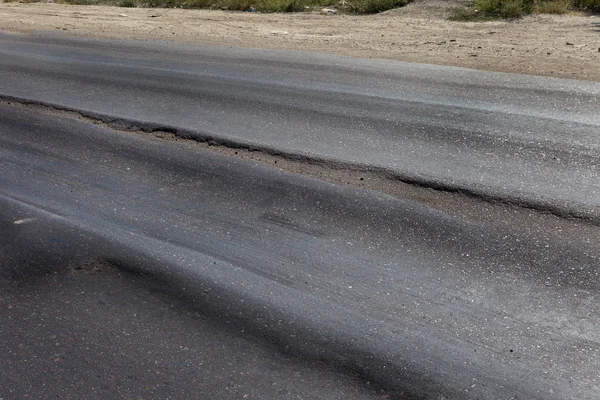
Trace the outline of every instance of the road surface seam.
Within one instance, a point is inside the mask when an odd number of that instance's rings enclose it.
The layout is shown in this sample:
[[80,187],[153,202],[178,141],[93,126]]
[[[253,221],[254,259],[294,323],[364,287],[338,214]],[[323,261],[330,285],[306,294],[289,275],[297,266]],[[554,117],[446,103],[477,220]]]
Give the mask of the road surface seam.
[[[394,195],[386,186],[401,184],[406,191],[432,190],[441,193],[455,194],[492,204],[504,204],[532,210],[562,218],[579,220],[594,225],[600,226],[600,210],[595,208],[586,209],[580,204],[558,204],[549,200],[530,199],[504,193],[498,193],[487,187],[470,187],[461,184],[442,182],[432,177],[402,173],[388,168],[362,164],[286,150],[251,142],[230,139],[216,134],[169,125],[112,116],[41,101],[0,94],[0,105],[25,108],[34,112],[73,119],[100,126],[124,133],[144,135],[163,140],[176,141],[184,141],[191,144],[197,144],[222,154],[235,158],[249,158],[256,162],[272,165],[282,170],[310,176],[320,179],[357,187],[363,187]],[[423,198],[417,193],[402,193],[410,198]],[[360,184],[361,179],[376,183],[369,186]],[[344,179],[333,177],[343,171]],[[247,157],[247,153],[251,153],[253,157]]]

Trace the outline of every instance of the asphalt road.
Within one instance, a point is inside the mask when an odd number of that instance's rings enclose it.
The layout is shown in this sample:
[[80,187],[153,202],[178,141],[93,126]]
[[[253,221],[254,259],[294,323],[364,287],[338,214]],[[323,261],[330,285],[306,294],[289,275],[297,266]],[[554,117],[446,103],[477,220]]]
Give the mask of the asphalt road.
[[[122,132],[21,106],[0,106],[0,398],[272,398],[563,399],[596,399],[600,390],[600,307],[599,303],[600,231],[594,218],[598,205],[598,86],[592,83],[492,74],[448,68],[247,50],[2,36],[0,43],[0,94],[116,117],[137,124],[154,123],[291,153],[391,169],[404,176],[418,175],[424,184],[446,188],[463,185],[477,209],[468,215],[406,199],[332,183],[219,154],[198,146]],[[526,203],[535,209],[484,202],[486,196]],[[455,194],[440,190],[431,194],[442,205]],[[535,208],[551,208],[555,214],[538,212]]]
[[600,184],[598,162],[600,151],[600,83],[483,72],[465,69],[375,60],[361,60],[327,55],[149,42],[96,41],[44,35],[36,38],[0,34],[0,94],[33,100],[126,120],[128,124],[152,123],[188,129],[194,134],[286,152],[386,169],[409,181],[465,191],[571,215],[583,215],[600,219]]

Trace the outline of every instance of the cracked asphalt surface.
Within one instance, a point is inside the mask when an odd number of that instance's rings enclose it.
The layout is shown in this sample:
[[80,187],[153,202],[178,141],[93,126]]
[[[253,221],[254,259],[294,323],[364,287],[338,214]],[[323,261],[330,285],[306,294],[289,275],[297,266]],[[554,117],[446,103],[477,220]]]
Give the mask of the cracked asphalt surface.
[[[160,124],[289,154],[386,168],[406,177],[417,175],[427,184],[444,188],[431,194],[442,205],[452,194],[445,190],[461,184],[470,191],[473,210],[468,214],[453,213],[435,204],[337,184],[221,154],[188,143],[123,132],[60,115],[43,114],[22,106],[0,105],[0,369],[0,398],[258,398],[595,399],[600,389],[599,305],[600,233],[595,217],[598,207],[598,88],[596,84],[316,55],[268,52],[233,49],[10,36],[0,39],[0,94],[110,116],[117,123]],[[506,200],[512,204],[485,202],[486,197]]]

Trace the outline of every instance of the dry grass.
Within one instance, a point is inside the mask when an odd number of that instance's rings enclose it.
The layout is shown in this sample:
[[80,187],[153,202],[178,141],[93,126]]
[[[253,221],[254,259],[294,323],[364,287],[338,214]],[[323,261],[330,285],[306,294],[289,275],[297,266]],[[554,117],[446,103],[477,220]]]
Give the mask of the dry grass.
[[[365,14],[377,13],[406,5],[411,0],[58,0],[62,3],[78,5],[114,5],[124,7],[150,7],[196,9],[207,9],[241,11],[274,12],[300,12],[320,10],[325,7],[334,9],[338,12],[344,13]],[[7,1],[36,2],[40,0],[9,0]]]
[[456,10],[450,19],[460,21],[471,21],[502,18],[518,18],[530,14],[564,14],[572,10],[587,10],[591,11],[600,10],[600,0],[474,0],[470,6]]

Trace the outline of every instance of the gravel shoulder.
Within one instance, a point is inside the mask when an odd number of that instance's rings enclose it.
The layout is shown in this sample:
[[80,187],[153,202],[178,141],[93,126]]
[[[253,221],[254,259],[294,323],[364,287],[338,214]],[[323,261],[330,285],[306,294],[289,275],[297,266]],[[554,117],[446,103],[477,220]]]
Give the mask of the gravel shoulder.
[[562,16],[538,15],[515,21],[500,21],[469,23],[453,22],[446,19],[452,8],[461,5],[458,1],[418,0],[403,8],[371,16],[323,15],[316,13],[274,14],[246,13],[200,10],[125,8],[102,6],[78,6],[49,3],[22,4],[18,3],[0,3],[0,29],[27,34],[43,31],[53,31],[72,35],[102,38],[145,39],[275,49],[306,50],[352,56],[388,59],[465,67],[485,70],[600,81],[600,16],[577,14]]

